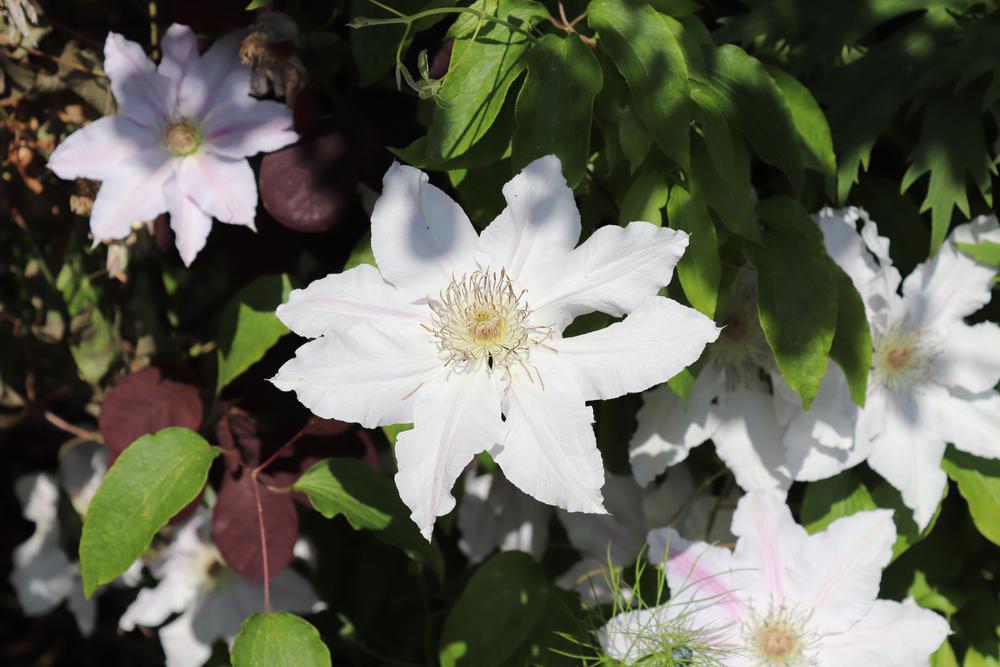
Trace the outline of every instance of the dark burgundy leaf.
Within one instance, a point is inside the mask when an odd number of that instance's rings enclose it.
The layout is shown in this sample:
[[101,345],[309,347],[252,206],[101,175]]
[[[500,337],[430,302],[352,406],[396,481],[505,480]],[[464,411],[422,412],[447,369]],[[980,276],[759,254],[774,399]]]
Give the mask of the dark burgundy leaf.
[[203,404],[196,387],[162,378],[160,370],[153,366],[129,375],[116,384],[108,393],[103,403],[99,420],[99,428],[108,449],[109,466],[121,452],[139,437],[172,426],[179,426],[198,431],[203,417]]
[[377,467],[377,459],[374,442],[368,432],[357,425],[338,421],[313,418],[306,428],[302,437],[288,450],[271,463],[263,474],[273,486],[286,487],[293,485],[300,475],[321,459],[332,457],[353,457],[360,458]]
[[262,160],[259,178],[261,197],[265,209],[282,225],[299,232],[320,232],[329,229],[345,219],[356,189],[357,177],[356,157],[353,153],[350,140],[341,132],[334,131],[305,138],[295,145],[267,155]]
[[[260,528],[252,478],[248,470],[236,476],[228,473],[224,475],[213,514],[213,540],[228,565],[241,576],[261,582],[264,578]],[[275,493],[260,483],[260,497],[268,554],[269,576],[273,577],[282,571],[292,559],[294,546],[299,534],[299,518],[292,495],[288,493]]]
[[229,408],[216,425],[215,433],[218,444],[226,454],[225,458],[227,469],[235,475],[244,466],[252,468],[256,466],[261,462],[262,440],[257,422],[243,411],[237,408]]

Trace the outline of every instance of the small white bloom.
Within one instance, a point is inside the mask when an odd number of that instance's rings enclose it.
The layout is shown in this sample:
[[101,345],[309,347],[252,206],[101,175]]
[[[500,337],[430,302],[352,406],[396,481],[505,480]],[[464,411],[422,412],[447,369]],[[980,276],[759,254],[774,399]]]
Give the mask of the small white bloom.
[[699,373],[688,397],[682,400],[666,384],[643,395],[644,404],[637,415],[638,427],[630,445],[630,458],[634,476],[644,486],[667,468],[686,459],[691,449],[711,439],[719,456],[734,473],[737,483],[745,490],[767,490],[783,498],[793,481],[810,481],[829,477],[858,462],[846,446],[787,433],[788,423],[802,410],[801,401],[782,378],[758,321],[755,272],[743,268],[734,280],[727,299],[720,310],[723,329],[718,340],[707,347],[705,364]]
[[[272,381],[279,389],[296,391],[299,400],[321,417],[360,422],[365,427],[412,422],[416,427],[398,436],[396,485],[424,536],[430,538],[434,520],[455,507],[450,488],[475,454],[487,450],[515,486],[542,502],[578,512],[604,513],[600,489],[605,477],[592,426],[593,412],[585,401],[612,398],[661,383],[697,359],[705,345],[719,335],[712,321],[697,312],[655,294],[666,284],[687,244],[687,234],[641,222],[599,228],[579,248],[580,219],[573,195],[562,176],[559,160],[551,156],[534,161],[502,188],[508,206],[479,237],[461,208],[417,170],[395,164],[385,175],[383,192],[372,213],[372,248],[379,268],[363,265],[293,292],[277,316],[296,333],[316,340],[303,345]],[[602,330],[570,338],[560,335],[575,317],[596,310],[627,318]]]
[[[118,622],[120,629],[128,631],[139,625],[151,627],[161,625],[176,612],[181,615],[158,630],[168,667],[196,667],[203,664],[211,655],[214,642],[221,639],[231,645],[245,619],[255,613],[264,611],[264,584],[244,579],[228,568],[210,538],[211,521],[208,512],[201,508],[181,527],[174,539],[150,565],[153,575],[160,580],[156,587],[143,589]],[[272,610],[296,613],[315,613],[325,608],[307,581],[289,567],[269,581]]]
[[843,667],[847,665],[890,667],[912,667],[929,664],[929,658],[949,633],[948,623],[935,613],[912,604],[877,599],[882,570],[890,561],[895,532],[890,510],[863,512],[834,521],[826,530],[810,536],[793,519],[788,507],[768,493],[754,492],[743,497],[734,516],[732,530],[738,537],[734,550],[684,540],[673,530],[652,531],[649,536],[651,562],[663,564],[672,594],[669,604],[613,618],[601,633],[602,646],[613,657],[632,664],[650,652],[662,649],[657,632],[672,622],[683,622],[700,641],[728,654],[722,661],[728,667]]
[[[959,251],[955,243],[1000,242],[1000,228],[995,217],[982,217],[956,228],[934,256],[917,267],[901,284],[900,276],[888,257],[888,241],[878,235],[876,225],[859,209],[825,210],[817,216],[830,254],[848,274],[864,300],[873,341],[873,359],[864,409],[853,404],[842,372],[830,372],[823,380],[813,410],[798,417],[792,427],[802,432],[825,433],[866,457],[870,466],[898,489],[921,529],[930,522],[947,482],[940,465],[947,443],[980,457],[1000,459],[1000,395],[993,389],[1000,378],[1000,327],[990,321],[970,326],[963,321],[990,301],[994,270]],[[855,225],[865,222],[859,235]]]
[[109,33],[105,46],[105,66],[120,113],[100,119],[75,132],[56,148],[48,165],[61,179],[88,178],[103,181],[91,211],[91,232],[98,241],[126,238],[136,220],[149,220],[167,211],[181,257],[188,266],[206,243],[213,215],[219,221],[253,228],[257,202],[257,184],[246,157],[262,152],[274,151],[297,140],[289,110],[283,105],[250,97],[250,70],[239,62],[239,35],[224,36],[199,58],[196,37],[188,27],[174,24],[165,32],[161,44],[163,58],[158,67],[148,60],[141,47],[116,33]]

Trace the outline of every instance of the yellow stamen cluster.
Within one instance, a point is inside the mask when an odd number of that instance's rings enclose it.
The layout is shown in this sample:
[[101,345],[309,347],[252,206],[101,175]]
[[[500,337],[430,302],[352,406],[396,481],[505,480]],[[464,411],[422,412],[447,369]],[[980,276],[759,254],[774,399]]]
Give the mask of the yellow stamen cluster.
[[169,125],[164,135],[164,142],[169,152],[178,157],[189,155],[197,151],[200,146],[202,141],[202,137],[197,127],[191,121],[183,120]]
[[893,327],[884,332],[875,334],[872,376],[876,383],[892,391],[908,391],[929,379],[932,369],[932,364],[940,351],[940,347],[931,333],[918,328]]
[[752,615],[744,630],[749,656],[757,667],[808,667],[814,664],[811,654],[817,641],[807,628],[808,614],[800,614],[782,605],[771,608],[765,616]]

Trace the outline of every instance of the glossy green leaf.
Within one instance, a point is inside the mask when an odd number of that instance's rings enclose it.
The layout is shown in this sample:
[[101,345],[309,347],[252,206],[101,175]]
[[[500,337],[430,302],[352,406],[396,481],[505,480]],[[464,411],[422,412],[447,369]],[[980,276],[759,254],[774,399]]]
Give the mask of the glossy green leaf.
[[659,170],[649,169],[641,171],[631,178],[631,182],[626,191],[620,208],[619,224],[625,226],[634,221],[645,221],[659,226],[663,226],[663,215],[662,210],[666,206],[669,195],[669,185],[665,173]]
[[837,319],[836,330],[830,351],[830,358],[837,363],[844,373],[854,402],[860,406],[864,406],[872,355],[872,346],[871,333],[862,299],[850,278],[836,263],[829,260],[829,270],[836,284],[837,296]]
[[[894,559],[925,538],[933,529],[941,510],[940,503],[927,527],[922,532],[918,527],[913,518],[913,511],[904,505],[900,492],[887,482],[883,481],[870,488],[872,498],[879,507],[894,510],[893,520],[896,526],[897,538],[893,546],[893,555]],[[947,497],[948,489],[946,485],[943,496]]]
[[950,478],[957,483],[959,492],[968,504],[974,524],[981,534],[995,544],[1000,546],[1000,461],[980,458],[956,449],[950,446],[942,463],[943,468]]
[[290,613],[272,612],[254,614],[242,623],[241,629],[232,646],[231,657],[233,667],[331,667],[330,653],[316,628],[304,619]]
[[355,530],[370,530],[379,541],[402,549],[410,556],[428,565],[439,577],[443,576],[443,559],[437,547],[424,539],[410,517],[410,511],[401,500],[392,481],[363,461],[351,458],[331,458],[318,462],[301,476],[293,488],[308,495],[314,507],[327,519],[342,514]]
[[957,244],[959,249],[977,261],[990,266],[1000,269],[1000,243],[984,241],[977,244],[971,244],[961,243]]
[[[456,37],[450,61],[451,65],[440,89],[440,97],[446,103],[435,107],[433,119],[427,134],[426,156],[429,161],[441,161],[461,156],[486,135],[500,112],[510,87],[526,67],[525,57],[531,42],[529,37],[497,23],[484,21],[476,30],[475,17],[465,14],[454,25],[449,34]],[[548,13],[543,6],[531,0],[480,0],[472,5],[526,30]]]
[[780,68],[769,66],[765,69],[783,93],[785,103],[791,114],[794,126],[804,147],[807,165],[822,173],[827,180],[827,190],[831,197],[836,196],[836,175],[837,167],[830,127],[822,110],[808,89],[795,78]]
[[148,548],[155,533],[175,515],[198,496],[205,484],[211,463],[220,451],[191,430],[173,427],[141,437],[129,446],[113,464],[91,501],[85,518],[80,545],[80,561],[85,594],[89,597],[99,585],[111,582],[126,570]]
[[758,271],[759,321],[784,378],[802,399],[804,408],[808,410],[827,369],[828,359],[837,325],[837,295],[835,278],[831,275],[828,257],[818,235],[818,230],[805,210],[794,200],[776,197],[761,203],[758,211],[769,227],[763,234],[763,247],[746,246],[746,254]]
[[949,641],[946,640],[930,658],[930,667],[959,667],[958,661]]
[[601,49],[606,50],[625,79],[631,92],[633,108],[661,150],[686,170],[690,162],[688,133],[691,119],[687,65],[678,38],[682,26],[676,19],[659,13],[644,3],[628,0],[595,0],[588,7],[589,26],[599,34]]
[[705,127],[704,137],[694,137],[691,144],[691,190],[699,195],[716,214],[723,226],[740,237],[759,244],[761,239],[752,193],[749,155],[741,137],[734,134],[725,122],[714,128]]
[[800,522],[810,534],[825,530],[834,520],[863,511],[877,509],[877,505],[866,487],[859,477],[851,471],[845,471],[833,477],[809,483],[805,487],[800,513]]
[[515,126],[512,139],[512,166],[516,172],[538,157],[553,154],[561,159],[564,176],[571,187],[575,187],[583,179],[589,154],[593,101],[603,84],[603,77],[600,65],[592,50],[574,35],[561,36],[548,34],[532,46],[527,55],[527,75],[517,98],[515,109]]
[[931,211],[931,240],[930,255],[936,251],[946,236],[956,207],[967,218],[971,215],[965,180],[970,177],[988,203],[992,204],[991,189],[991,174],[998,173],[987,149],[978,101],[974,98],[958,95],[938,95],[929,99],[924,115],[922,131],[911,165],[903,177],[901,190],[905,191],[923,174],[930,173],[926,196],[921,207],[922,212]]
[[496,554],[477,569],[452,607],[444,625],[439,644],[439,659],[442,667],[493,667],[504,664],[521,643],[528,638],[543,612],[549,585],[545,572],[526,554],[516,550]]
[[674,229],[689,233],[689,244],[677,267],[678,277],[685,294],[692,306],[710,318],[714,317],[717,306],[721,269],[716,232],[706,204],[698,194],[693,195],[682,185],[678,184],[671,188],[667,206],[669,226]]
[[286,301],[294,285],[287,274],[261,276],[239,291],[221,312],[216,393],[221,392],[224,387],[262,358],[267,351],[283,336],[289,331],[275,314],[276,308]]
[[712,107],[727,118],[739,128],[760,158],[782,170],[797,190],[801,189],[803,181],[804,157],[795,123],[781,90],[761,63],[735,45],[723,45],[717,49],[710,70],[709,91],[703,91],[699,104]]

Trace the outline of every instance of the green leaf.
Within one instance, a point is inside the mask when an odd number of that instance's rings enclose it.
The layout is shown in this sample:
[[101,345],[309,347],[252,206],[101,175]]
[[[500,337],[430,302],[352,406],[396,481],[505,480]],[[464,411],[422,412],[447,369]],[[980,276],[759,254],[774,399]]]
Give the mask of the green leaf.
[[527,75],[517,99],[515,110],[515,127],[512,139],[512,166],[516,172],[535,159],[554,153],[562,161],[563,173],[570,187],[576,187],[584,177],[589,154],[593,101],[603,84],[602,70],[593,50],[574,35],[561,36],[549,34],[532,46],[527,55]]
[[1000,269],[1000,243],[985,241],[976,244],[970,244],[962,243],[956,244],[960,250],[979,262]]
[[357,243],[353,249],[344,266],[342,271],[345,272],[360,265],[365,264],[378,267],[371,246],[371,234],[370,229]]
[[981,534],[996,545],[1000,545],[1000,461],[977,457],[949,446],[941,466],[949,477],[957,483],[959,492],[968,504],[974,524]]
[[396,441],[400,433],[409,430],[413,428],[413,424],[407,423],[402,424],[393,424],[380,427],[392,446],[395,446]]
[[805,487],[800,513],[800,522],[810,534],[825,530],[834,520],[863,511],[878,509],[869,492],[859,477],[851,471],[845,471],[834,477],[809,483]]
[[710,68],[710,80],[707,90],[701,90],[698,96],[699,105],[707,107],[723,115],[739,128],[760,158],[782,170],[790,180],[797,192],[802,188],[804,160],[795,123],[781,90],[760,62],[736,46],[727,44],[718,48]]
[[[352,30],[349,37],[351,50],[359,75],[360,85],[367,86],[377,83],[394,69],[397,49],[400,42],[404,37],[404,25],[371,25]],[[410,15],[429,8],[452,6],[456,4],[455,0],[393,0],[389,4],[392,8],[404,14]],[[351,19],[364,18],[392,18],[396,15],[379,7],[368,0],[351,0]],[[447,17],[442,14],[424,18],[415,22],[412,30],[404,45],[404,50],[415,33],[429,28]]]
[[946,640],[935,653],[931,655],[930,662],[930,667],[960,667],[950,643]]
[[80,255],[69,259],[62,267],[56,280],[56,287],[62,293],[70,319],[69,336],[70,351],[80,376],[86,382],[95,384],[103,378],[120,354],[120,336],[113,323],[102,311],[100,295],[80,264]]
[[633,173],[639,169],[652,147],[652,137],[629,106],[622,110],[617,126],[619,143],[630,167],[630,172]]
[[221,313],[218,358],[218,370],[216,392],[220,393],[224,387],[262,358],[269,348],[289,331],[275,315],[276,308],[287,300],[293,285],[287,274],[261,276],[239,291]]
[[727,123],[723,122],[718,126],[704,125],[704,139],[696,136],[691,144],[691,189],[703,199],[716,213],[722,224],[733,233],[757,244],[761,243],[761,235],[751,194],[750,159],[742,138],[734,135]]
[[439,577],[443,577],[444,567],[442,555],[436,546],[424,539],[411,519],[409,510],[401,500],[392,481],[363,461],[351,458],[332,458],[318,462],[305,472],[293,486],[294,490],[306,493],[313,505],[324,517],[331,519],[342,513],[355,530],[369,530],[382,542],[403,549],[409,556],[427,564]]
[[827,180],[827,192],[832,197],[836,197],[836,178],[837,168],[830,128],[825,115],[808,89],[792,76],[780,68],[767,65],[766,70],[783,94],[785,103],[790,111],[794,126],[805,148],[805,156],[809,166],[822,173]]
[[454,604],[445,622],[439,645],[439,659],[442,667],[492,667],[504,664],[513,653],[530,635],[544,610],[549,586],[546,574],[527,554],[515,551],[497,553],[477,569]]
[[330,653],[316,628],[305,620],[292,613],[256,613],[244,621],[232,647],[231,656],[233,667],[331,667]]
[[[440,97],[446,104],[436,106],[431,126],[428,131],[426,148],[428,161],[441,161],[461,156],[482,138],[493,124],[503,105],[509,88],[525,68],[525,56],[531,43],[528,37],[496,23],[484,21],[477,32],[468,25],[467,14],[454,24],[450,34],[456,37],[451,56],[451,65],[440,89]],[[471,6],[486,11],[526,30],[548,13],[543,6],[531,0],[480,0]]]
[[621,207],[619,218],[619,225],[624,226],[633,221],[645,221],[659,226],[663,225],[662,209],[666,206],[669,195],[669,185],[665,173],[659,170],[647,169],[640,172],[633,177],[631,183],[625,193]]
[[864,406],[867,389],[868,375],[871,367],[872,349],[871,333],[862,299],[850,278],[831,258],[827,265],[836,285],[837,295],[837,319],[836,330],[830,352],[830,358],[836,362],[844,373],[854,402],[860,406]]
[[837,300],[836,283],[830,271],[828,256],[818,236],[818,229],[804,209],[792,199],[774,197],[761,203],[757,211],[770,226],[763,234],[763,247],[746,246],[745,252],[758,271],[758,303],[760,324],[785,380],[802,398],[804,408],[808,410],[827,369],[828,360],[837,324]]
[[930,97],[924,115],[921,136],[913,157],[913,161],[903,177],[900,191],[905,191],[924,173],[930,173],[927,194],[921,206],[921,213],[931,209],[931,241],[930,254],[934,254],[947,234],[955,206],[967,218],[971,217],[966,188],[966,177],[971,178],[988,204],[992,205],[991,188],[991,174],[996,174],[997,170],[991,159],[986,144],[978,100],[961,95],[943,94]]
[[686,170],[689,165],[689,126],[691,118],[687,64],[678,37],[683,28],[677,20],[659,13],[643,3],[627,0],[595,0],[588,7],[588,21],[591,28],[599,33],[599,47],[607,52],[625,79],[631,92],[634,109],[661,150]]
[[174,427],[141,437],[129,446],[113,464],[91,501],[85,517],[80,545],[80,560],[85,595],[89,597],[98,586],[112,581],[127,569],[148,548],[155,533],[175,515],[197,497],[204,486],[211,463],[221,450],[212,446],[196,433],[187,429]]
[[993,655],[987,655],[981,652],[975,647],[970,647],[966,653],[961,667],[1000,667],[1000,659]]
[[[882,481],[870,489],[871,496],[879,507],[894,510],[893,518],[897,532],[897,539],[893,546],[893,559],[897,558],[911,547],[925,538],[933,529],[941,510],[940,502],[931,520],[922,532],[913,519],[913,511],[904,505],[900,492],[887,482]],[[948,489],[946,485],[943,497],[947,495]]]
[[715,317],[721,273],[721,265],[715,228],[704,200],[697,194],[693,195],[682,185],[678,184],[671,188],[667,207],[669,226],[674,229],[689,233],[689,244],[677,267],[678,277],[685,294],[692,306],[710,318]]
[[267,9],[273,0],[251,0],[245,8],[245,11],[252,11],[258,9]]

